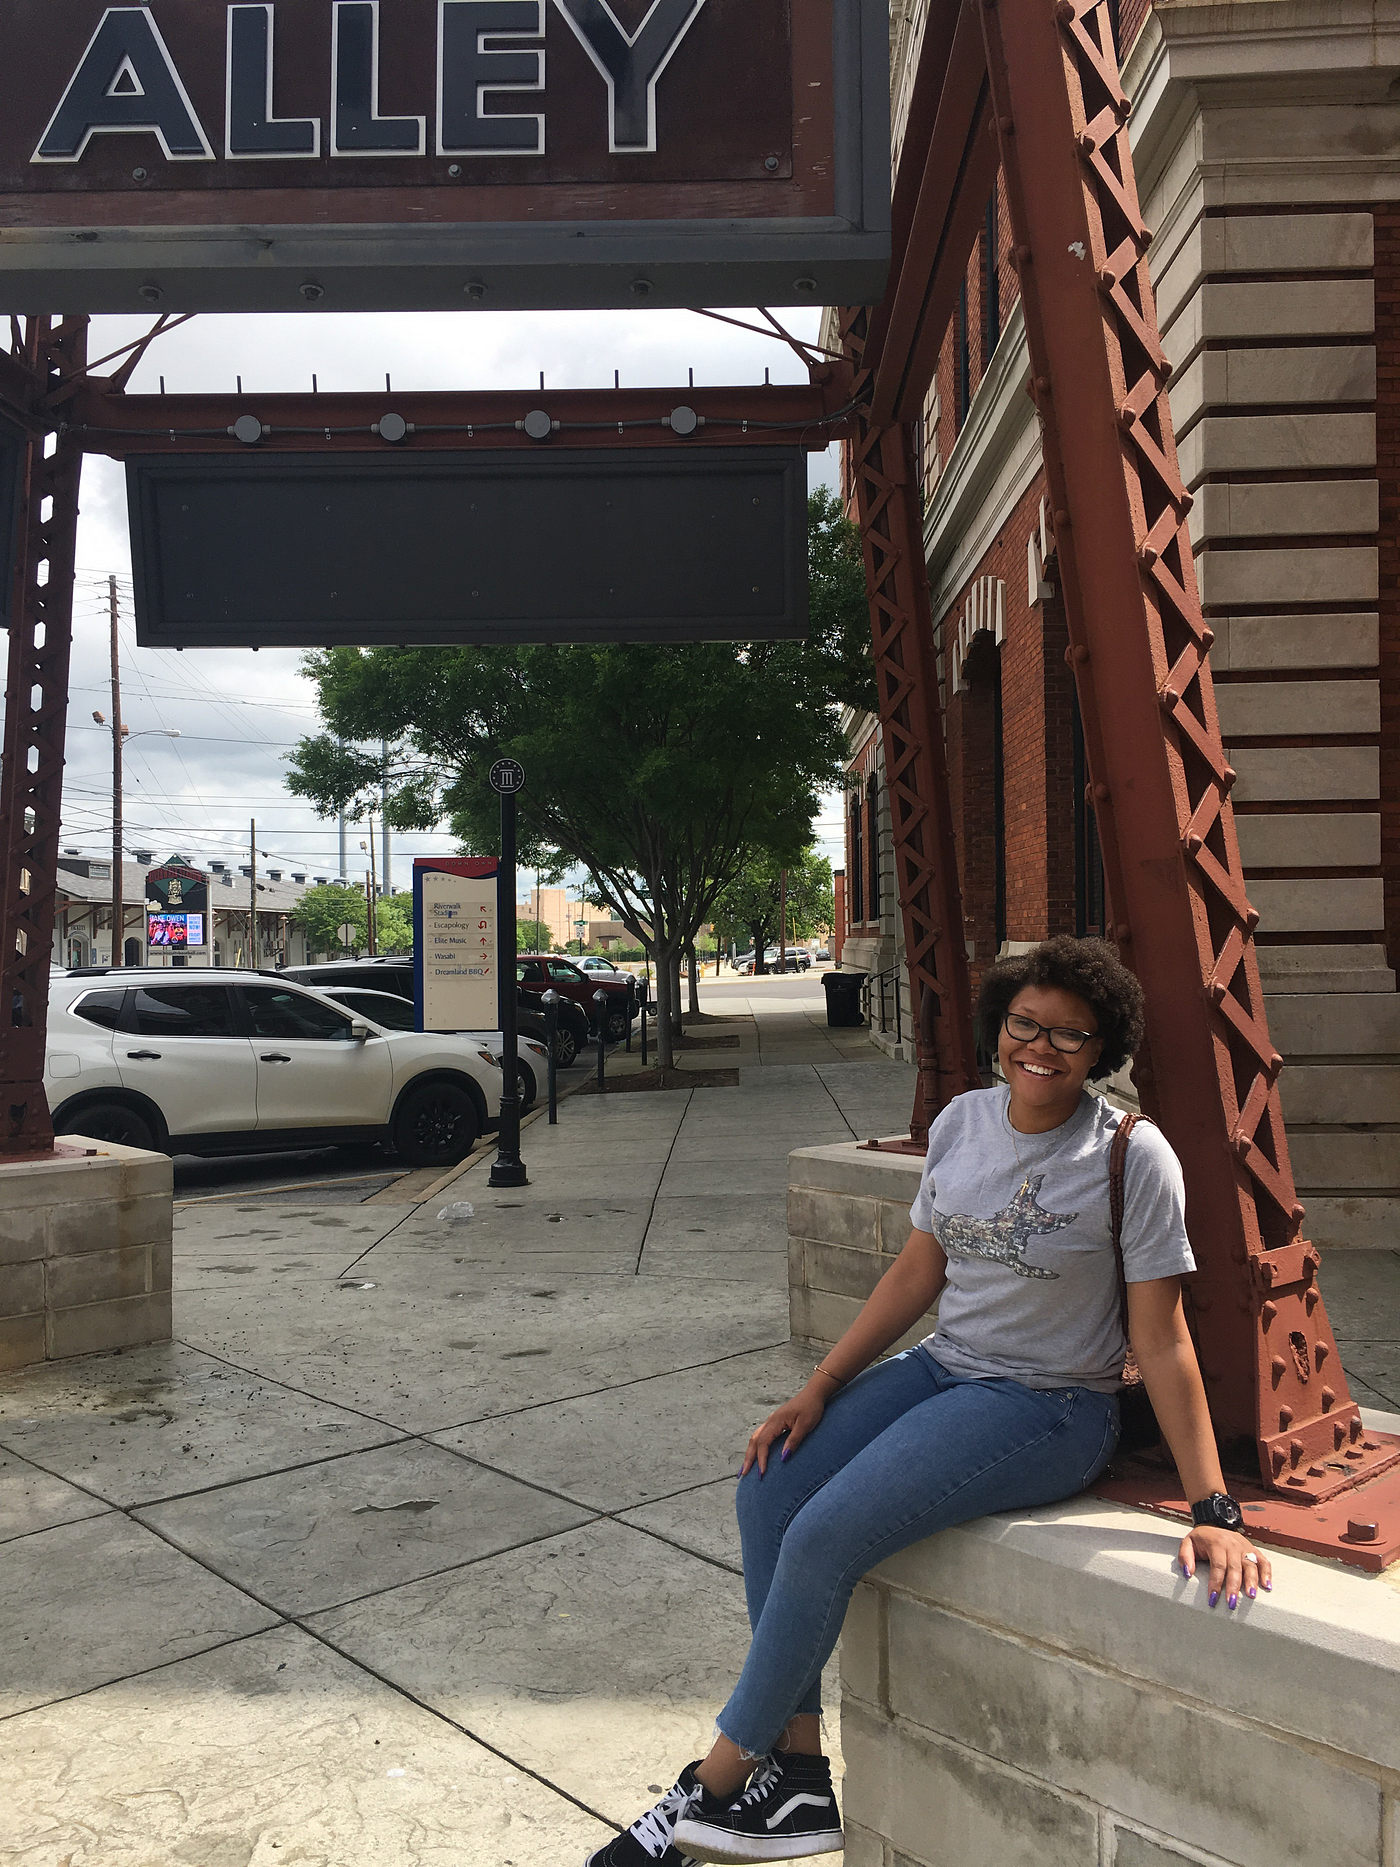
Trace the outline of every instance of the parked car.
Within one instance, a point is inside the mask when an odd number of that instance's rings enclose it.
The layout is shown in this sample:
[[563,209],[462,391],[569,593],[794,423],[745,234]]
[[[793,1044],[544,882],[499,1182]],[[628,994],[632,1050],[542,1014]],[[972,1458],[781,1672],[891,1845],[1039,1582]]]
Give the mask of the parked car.
[[591,977],[603,980],[614,980],[625,984],[633,979],[634,975],[628,971],[614,966],[604,957],[592,955],[586,955],[579,958],[576,963],[579,969]]
[[[767,971],[774,972],[781,970],[792,972],[810,970],[811,957],[805,948],[787,948],[785,967],[780,967],[780,956],[778,947],[772,947],[765,950],[765,963]],[[751,951],[736,957],[735,969],[740,975],[751,976],[756,972],[755,954]]]
[[[411,961],[400,958],[324,962],[283,969],[279,975],[322,990],[343,986],[395,993],[412,1004],[414,1000],[414,969]],[[569,999],[560,999],[555,1037],[555,1059],[559,1069],[568,1069],[591,1038],[590,1006],[586,1009]],[[520,990],[517,999],[518,1027],[522,1035],[540,1043],[546,1042],[546,1024],[537,997]]]
[[640,1001],[635,979],[629,974],[624,981],[596,978],[581,970],[576,960],[556,955],[531,954],[520,956],[517,962],[517,977],[523,992],[537,998],[552,987],[563,1001],[571,1001],[583,1008],[591,1019],[594,1011],[593,995],[600,990],[609,995],[607,1034],[616,1041],[626,1037],[637,1015]]
[[166,1152],[216,1155],[385,1141],[412,1167],[455,1165],[499,1116],[500,1066],[484,1047],[470,1038],[379,1029],[322,995],[280,975],[206,969],[195,971],[92,969],[51,981],[45,1079],[56,1131]]
[[[412,1003],[395,994],[337,986],[324,989],[322,995],[388,1032],[414,1032],[415,1015]],[[520,1035],[517,1044],[518,1086],[522,1113],[529,1110],[537,1099],[540,1081],[547,1074],[548,1052],[545,1044]],[[501,1069],[504,1044],[502,1033],[498,1030],[461,1033],[490,1054]]]

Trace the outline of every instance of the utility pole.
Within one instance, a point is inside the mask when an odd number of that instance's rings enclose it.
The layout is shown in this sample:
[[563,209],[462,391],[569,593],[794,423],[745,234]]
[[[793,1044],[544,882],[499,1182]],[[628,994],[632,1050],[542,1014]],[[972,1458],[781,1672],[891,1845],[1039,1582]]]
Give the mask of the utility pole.
[[257,922],[257,868],[256,827],[255,820],[250,820],[250,910],[249,915],[250,937],[250,961],[252,968],[256,970],[259,964]]
[[377,908],[378,886],[375,862],[373,811],[369,811],[369,830],[368,851],[370,862],[370,873],[367,879],[368,893],[368,944],[369,956],[373,957],[377,955]]
[[[339,861],[338,878],[342,884],[348,882],[347,843],[347,816],[343,806],[338,812],[338,849]],[[338,745],[344,743],[338,740]]]
[[124,914],[122,855],[123,844],[122,745],[118,628],[119,610],[116,574],[109,574],[110,652],[111,674],[111,723],[113,742],[112,910],[112,927],[110,963],[116,968],[124,965]]
[[784,867],[780,873],[780,926],[779,963],[780,977],[786,974],[787,927],[787,871]]
[[381,787],[381,833],[383,885],[386,896],[392,894],[391,833],[387,815],[388,795],[388,750],[387,741],[381,741],[383,772]]

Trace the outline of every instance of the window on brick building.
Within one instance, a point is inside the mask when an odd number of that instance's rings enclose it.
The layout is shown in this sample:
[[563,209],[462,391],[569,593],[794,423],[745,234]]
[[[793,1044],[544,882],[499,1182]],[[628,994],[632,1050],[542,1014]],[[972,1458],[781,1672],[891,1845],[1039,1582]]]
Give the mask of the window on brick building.
[[993,711],[993,809],[995,865],[995,931],[997,950],[1001,949],[1007,938],[1006,835],[1001,658],[997,651],[992,689]]
[[1107,0],[1107,5],[1109,24],[1115,59],[1121,61],[1120,12],[1120,0]]
[[1076,693],[1073,702],[1075,893],[1076,932],[1079,937],[1104,935],[1106,915],[1106,895],[1102,857],[1095,812],[1088,799],[1089,776],[1081,715]]
[[984,234],[984,302],[983,335],[984,369],[989,362],[996,348],[1001,329],[999,265],[999,209],[998,190],[994,185],[987,205]]
[[965,276],[960,287],[956,324],[956,429],[960,431],[969,410],[972,390],[971,377],[971,357],[967,285]]
[[863,900],[863,863],[862,796],[858,791],[852,795],[850,815],[850,844],[847,868],[849,887],[851,921],[853,925],[862,924],[865,918]]
[[880,849],[879,832],[880,821],[878,777],[872,774],[868,780],[866,790],[867,819],[868,895],[868,916],[872,923],[879,921],[881,909]]

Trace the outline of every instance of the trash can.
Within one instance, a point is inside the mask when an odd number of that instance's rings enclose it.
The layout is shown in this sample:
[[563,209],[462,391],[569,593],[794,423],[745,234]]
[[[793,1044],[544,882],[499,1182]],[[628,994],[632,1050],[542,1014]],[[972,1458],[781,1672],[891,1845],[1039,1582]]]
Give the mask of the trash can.
[[860,1027],[865,1024],[860,1001],[862,988],[868,975],[864,972],[852,971],[830,971],[821,975],[827,1002],[828,1027]]

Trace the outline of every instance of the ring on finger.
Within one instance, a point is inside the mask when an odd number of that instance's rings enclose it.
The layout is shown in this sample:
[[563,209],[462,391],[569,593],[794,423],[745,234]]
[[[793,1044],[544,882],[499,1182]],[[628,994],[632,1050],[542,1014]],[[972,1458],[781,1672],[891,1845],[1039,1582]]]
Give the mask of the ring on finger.
[[1258,1564],[1260,1559],[1256,1553],[1252,1552],[1247,1552],[1242,1560],[1248,1563]]

